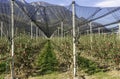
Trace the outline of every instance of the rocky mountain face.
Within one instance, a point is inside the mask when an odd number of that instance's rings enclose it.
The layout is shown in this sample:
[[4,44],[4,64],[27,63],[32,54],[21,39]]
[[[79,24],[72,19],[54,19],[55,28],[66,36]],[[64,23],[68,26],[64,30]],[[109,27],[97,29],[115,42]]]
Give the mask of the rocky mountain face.
[[54,4],[50,4],[46,2],[40,1],[36,2],[29,3],[32,5],[36,7],[39,6],[54,6],[52,5],[56,6]]

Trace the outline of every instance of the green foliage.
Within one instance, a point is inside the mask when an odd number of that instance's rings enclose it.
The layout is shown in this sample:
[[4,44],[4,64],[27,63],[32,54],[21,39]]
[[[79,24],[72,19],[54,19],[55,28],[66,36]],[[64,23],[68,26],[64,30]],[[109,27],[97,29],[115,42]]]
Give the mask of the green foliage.
[[4,73],[6,70],[6,63],[5,62],[1,62],[0,65],[0,74]]
[[33,63],[35,63],[35,59],[38,54],[39,54],[41,49],[43,48],[45,43],[47,42],[45,41],[39,40],[37,41],[33,39],[29,39],[29,37],[24,36],[20,38],[17,38],[15,41],[15,58],[14,56],[15,64],[15,73],[16,75],[20,75],[23,74],[27,77],[31,75],[32,75],[32,72],[33,74],[35,69],[34,68],[35,64]]
[[[73,60],[72,45],[72,39],[71,37],[61,38],[55,38],[52,40],[47,40],[47,41],[40,38],[38,40],[32,39],[29,38],[31,37],[24,35],[19,36],[21,37],[15,38],[15,57],[14,55],[15,63],[15,73],[16,75],[20,75],[24,73],[25,75],[29,76],[39,71],[40,74],[43,74],[50,73],[59,69],[66,71],[69,69],[72,64]],[[77,43],[77,52],[78,58],[77,56],[78,64],[79,68],[84,70],[85,72],[89,74],[93,74],[98,72],[102,70],[97,66],[103,66],[105,65],[110,66],[110,65],[114,66],[114,67],[119,65],[120,63],[120,42],[116,37],[116,35],[102,35],[98,36],[97,34],[95,35],[93,35],[93,41],[91,44],[90,40],[90,36],[89,35],[85,36],[81,36],[80,40]],[[0,42],[0,57],[3,57],[5,61],[0,61],[0,73],[4,73],[5,71],[5,64],[8,59],[9,58],[5,56],[9,56],[10,58],[10,42],[6,41],[8,40],[1,39]],[[91,50],[91,46],[92,44],[92,49]],[[10,63],[9,60],[8,63]],[[3,41],[5,42],[2,42]],[[91,57],[93,58],[90,58]]]
[[38,58],[38,62],[37,60],[38,63],[37,64],[40,68],[40,72],[43,74],[50,73],[57,70],[58,62],[56,58],[56,56],[54,52],[53,53],[53,49],[50,41],[49,39],[45,47],[45,48],[41,53]]
[[0,75],[0,79],[4,79],[4,75]]
[[0,74],[1,74],[5,73],[7,65],[6,64],[7,60],[8,61],[10,50],[10,46],[7,39],[3,38],[1,39],[0,40]]
[[[120,49],[120,41],[118,40],[116,35],[114,34],[107,34],[109,35],[105,34],[101,35],[96,34],[94,35],[93,36],[93,40],[91,43],[90,39],[90,35],[84,36],[82,36],[80,40],[80,45],[79,43],[78,47],[80,50],[80,51],[85,53],[85,54],[90,56],[90,55],[94,57],[94,59],[97,59],[95,60],[100,61],[100,64],[104,64],[108,65],[108,63],[111,64],[115,65],[114,64],[118,65],[120,58],[120,51],[119,53]],[[92,45],[92,50],[91,48]],[[117,56],[117,60],[116,58]]]
[[53,41],[50,43],[52,43],[54,48],[54,52],[56,53],[56,56],[59,62],[59,66],[57,67],[59,67],[59,71],[60,71],[64,72],[69,70],[71,65],[73,61],[72,56],[73,56],[72,49],[72,38],[70,37],[67,37],[63,38],[53,38]]
[[98,72],[102,70],[98,67],[98,64],[90,60],[80,56],[78,56],[78,62],[77,60],[78,67],[81,67],[79,68],[85,71],[85,72],[89,74],[93,74]]

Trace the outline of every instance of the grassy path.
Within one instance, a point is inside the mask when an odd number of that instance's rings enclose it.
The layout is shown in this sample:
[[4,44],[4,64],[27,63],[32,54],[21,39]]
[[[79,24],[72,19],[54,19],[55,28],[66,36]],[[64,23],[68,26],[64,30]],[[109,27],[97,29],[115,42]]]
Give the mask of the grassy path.
[[[120,74],[119,76],[120,71],[111,71],[107,72],[101,72],[93,74],[94,75],[85,76],[86,79],[120,79]],[[67,73],[53,73],[51,74],[50,74],[42,76],[35,77],[31,77],[28,79],[73,79],[68,77],[70,76],[67,75]]]

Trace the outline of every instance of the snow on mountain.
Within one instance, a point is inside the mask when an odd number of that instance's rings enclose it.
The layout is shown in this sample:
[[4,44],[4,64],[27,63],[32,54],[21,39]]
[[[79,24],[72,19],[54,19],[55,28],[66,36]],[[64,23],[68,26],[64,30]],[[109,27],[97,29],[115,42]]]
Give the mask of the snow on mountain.
[[46,2],[40,1],[37,2],[32,2],[31,5],[36,6],[52,6],[54,5]]
[[28,3],[24,0],[15,0],[18,1],[24,4],[26,4]]

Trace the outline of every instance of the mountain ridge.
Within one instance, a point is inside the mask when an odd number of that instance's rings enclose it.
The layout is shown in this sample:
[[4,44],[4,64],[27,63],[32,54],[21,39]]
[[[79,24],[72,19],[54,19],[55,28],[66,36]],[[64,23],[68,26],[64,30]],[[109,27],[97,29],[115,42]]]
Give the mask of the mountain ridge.
[[47,2],[43,1],[35,1],[37,2],[32,2],[29,4],[36,6],[38,5],[43,6],[57,6],[55,4],[51,4]]

